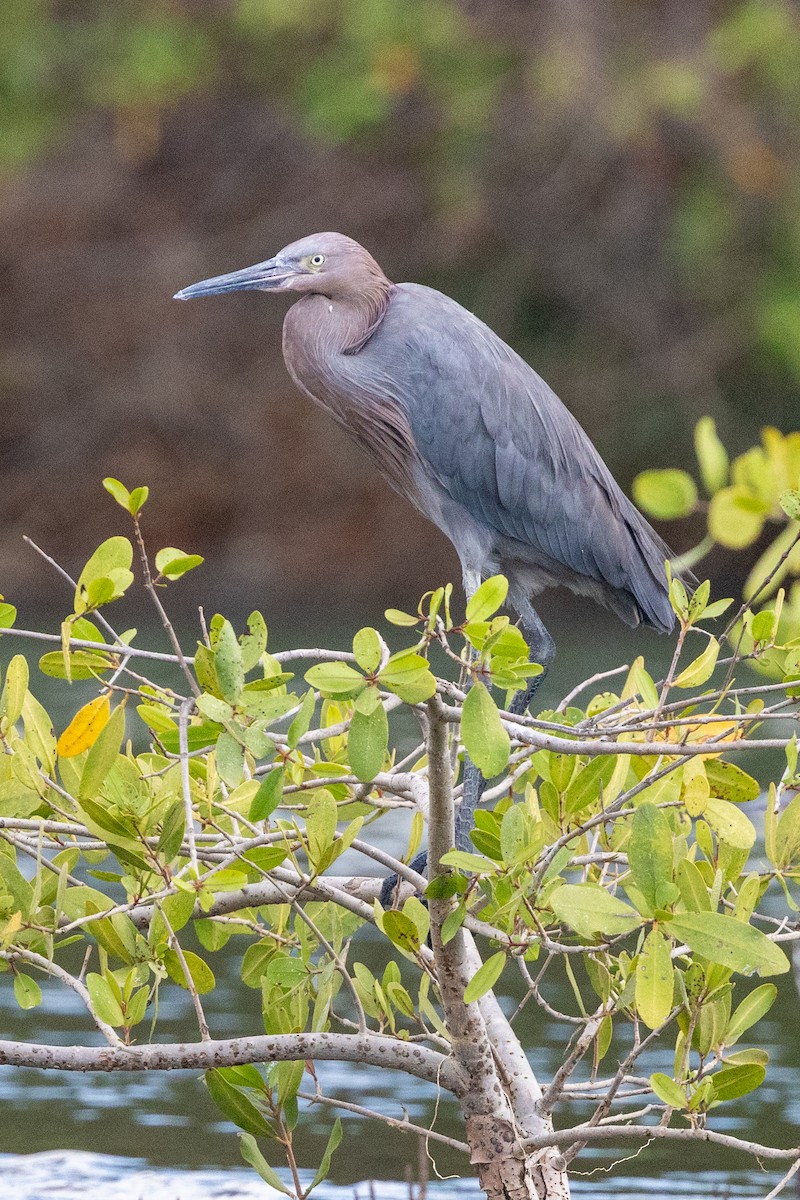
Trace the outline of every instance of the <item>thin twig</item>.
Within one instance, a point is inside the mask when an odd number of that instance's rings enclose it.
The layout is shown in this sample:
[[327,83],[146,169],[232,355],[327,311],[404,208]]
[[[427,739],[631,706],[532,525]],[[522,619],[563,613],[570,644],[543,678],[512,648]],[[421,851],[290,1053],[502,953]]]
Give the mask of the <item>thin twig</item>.
[[150,569],[149,560],[141,531],[138,515],[134,513],[133,518],[134,530],[142,565],[145,587],[148,592],[157,611],[174,651],[176,658],[194,696],[201,695],[201,689],[184,655],[175,631],[158,594]]
[[190,712],[194,705],[194,699],[190,697],[182,702],[179,712],[179,743],[182,793],[185,813],[186,836],[189,848],[190,861],[195,880],[199,879],[200,871],[195,838],[193,802],[192,801],[188,751],[188,723]]
[[363,1117],[380,1121],[394,1129],[405,1132],[410,1132],[440,1143],[460,1152],[469,1154],[469,1146],[465,1143],[409,1121],[407,1115],[402,1118],[395,1118],[354,1103],[326,1096],[319,1092],[311,1094],[299,1090],[297,1096],[312,1103],[326,1104]]

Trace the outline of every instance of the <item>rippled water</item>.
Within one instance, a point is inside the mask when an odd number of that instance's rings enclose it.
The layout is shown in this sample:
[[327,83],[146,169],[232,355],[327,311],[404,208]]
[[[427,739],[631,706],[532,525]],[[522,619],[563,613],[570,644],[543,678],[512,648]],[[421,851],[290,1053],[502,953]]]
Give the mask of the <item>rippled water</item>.
[[[271,1197],[272,1191],[240,1163],[236,1133],[213,1106],[197,1073],[89,1075],[4,1068],[0,1074],[3,1120],[0,1127],[1,1164],[15,1200],[75,1200],[88,1192],[112,1200],[213,1200],[224,1197]],[[577,1161],[573,1192],[579,1197],[682,1198],[764,1195],[779,1177],[715,1147],[674,1147],[662,1142],[636,1156],[633,1148],[588,1151]],[[763,1024],[759,1042],[772,1052],[767,1083],[756,1093],[714,1113],[714,1127],[775,1144],[796,1145],[800,1111],[797,1085],[800,1054],[797,1037],[797,998],[791,981],[783,977],[779,1001]],[[371,1200],[367,1180],[375,1180],[375,1200],[408,1200],[406,1169],[416,1179],[417,1141],[355,1116],[345,1115],[345,1139],[335,1158],[331,1181],[315,1193],[323,1200]],[[435,1089],[401,1074],[348,1064],[322,1063],[317,1070],[325,1093],[356,1100],[395,1117],[405,1108],[411,1120],[457,1137],[463,1136],[455,1103],[441,1098],[437,1109]],[[43,1007],[22,1015],[5,987],[0,987],[0,1027],[4,1037],[67,1043],[86,1040],[77,997],[46,983]],[[215,1036],[230,1036],[259,1029],[259,995],[238,982],[235,943],[212,959],[220,983],[206,1010]],[[526,1010],[520,1031],[546,1075],[558,1066],[562,1040],[559,1026]],[[480,1194],[473,1181],[435,1181],[466,1170],[463,1157],[431,1143],[435,1165],[428,1200]],[[298,1131],[302,1168],[311,1173],[319,1160],[330,1125],[331,1111],[314,1108],[303,1117]],[[182,992],[163,1007],[163,1041],[193,1037],[191,1002]],[[647,1070],[670,1070],[671,1052],[668,1046],[648,1060]],[[364,955],[379,970],[381,945],[367,936]],[[559,1125],[582,1115],[577,1106],[559,1112]],[[609,1176],[604,1168],[617,1159],[626,1160]],[[553,992],[549,998],[568,1005],[568,997]]]
[[[26,1156],[0,1155],[0,1167],[6,1180],[13,1178],[13,1200],[72,1200],[83,1192],[108,1200],[271,1200],[281,1195],[245,1170],[180,1170],[154,1169],[141,1160],[73,1151],[55,1151]],[[675,1172],[666,1179],[615,1180],[613,1196],[631,1200],[649,1200],[666,1195],[667,1187],[670,1200],[688,1200],[764,1196],[763,1186],[745,1182],[734,1183],[715,1173],[704,1174],[702,1178]],[[407,1185],[383,1179],[378,1185],[362,1182],[344,1186],[324,1184],[314,1194],[323,1200],[409,1200]],[[446,1180],[428,1185],[428,1200],[444,1200],[453,1196],[474,1197],[481,1195],[477,1184],[469,1180]],[[573,1184],[573,1196],[596,1200],[602,1195],[594,1184],[577,1179]],[[304,1183],[310,1181],[311,1172],[304,1172]]]

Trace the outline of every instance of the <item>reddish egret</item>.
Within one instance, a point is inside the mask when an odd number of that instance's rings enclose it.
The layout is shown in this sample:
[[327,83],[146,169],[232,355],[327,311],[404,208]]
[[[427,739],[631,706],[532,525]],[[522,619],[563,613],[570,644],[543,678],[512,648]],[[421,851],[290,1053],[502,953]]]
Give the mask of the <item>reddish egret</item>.
[[[484,323],[443,293],[414,283],[393,284],[362,245],[338,233],[321,233],[296,241],[265,262],[185,287],[175,298],[182,299],[246,290],[300,293],[300,299],[288,310],[283,329],[283,353],[289,372],[299,389],[326,410],[366,452],[392,485],[449,537],[459,555],[467,597],[486,576],[501,572],[509,578],[509,603],[519,614],[535,661],[548,669],[555,647],[530,599],[545,586],[560,585],[600,601],[629,625],[646,624],[667,632],[673,624],[664,566],[669,550],[619,487],[581,427],[544,381]],[[525,710],[541,677],[516,697],[515,711]],[[468,787],[465,772],[465,789],[474,797],[462,807],[462,829],[481,786]]]

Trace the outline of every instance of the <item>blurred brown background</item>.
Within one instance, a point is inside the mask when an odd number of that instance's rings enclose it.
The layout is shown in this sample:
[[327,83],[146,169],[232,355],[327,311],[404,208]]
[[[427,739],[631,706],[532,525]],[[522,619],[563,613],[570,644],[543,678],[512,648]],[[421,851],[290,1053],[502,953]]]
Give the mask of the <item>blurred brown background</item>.
[[[325,591],[337,606],[411,603],[422,589],[458,576],[452,549],[394,494],[336,428],[293,389],[282,364],[279,329],[288,302],[251,294],[179,305],[170,296],[188,282],[261,260],[304,233],[335,228],[364,241],[394,280],[416,279],[447,291],[480,315],[536,366],[578,416],[624,485],[644,466],[689,463],[694,421],[710,412],[733,452],[751,444],[761,425],[797,426],[800,370],[800,11],[790,0],[659,2],[355,0],[12,0],[0,21],[0,481],[0,589],[15,601],[49,592],[52,580],[20,539],[25,532],[77,568],[101,537],[125,530],[124,517],[99,485],[106,474],[152,488],[145,526],[153,548],[168,544],[209,557],[194,587],[211,596],[245,595],[273,610],[296,600],[313,608]],[[692,541],[692,528],[664,530],[680,550]]]

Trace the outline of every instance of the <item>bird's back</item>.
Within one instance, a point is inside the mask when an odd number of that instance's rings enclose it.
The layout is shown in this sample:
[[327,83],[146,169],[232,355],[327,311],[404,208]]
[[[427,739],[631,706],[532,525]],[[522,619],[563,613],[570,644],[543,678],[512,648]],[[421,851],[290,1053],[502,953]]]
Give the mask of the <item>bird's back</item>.
[[670,551],[620,489],[584,431],[546,383],[485,324],[447,296],[421,285],[403,284],[394,287],[384,319],[364,347],[343,366],[350,389],[372,391],[377,399],[403,408],[414,443],[418,489],[416,503],[450,535],[463,559],[472,545],[491,562],[465,564],[484,573],[497,566],[511,576],[512,585],[533,592],[549,584],[561,584],[602,601],[631,625],[642,621],[666,632],[675,621],[668,598],[664,564]]

